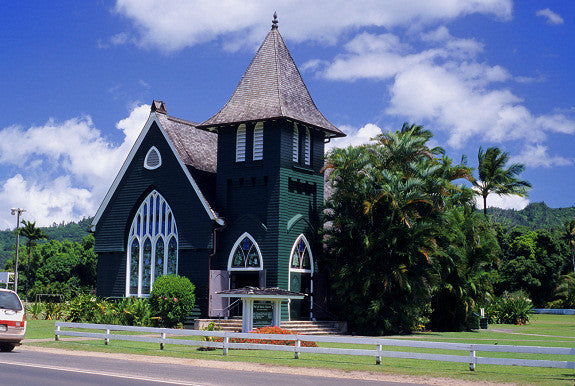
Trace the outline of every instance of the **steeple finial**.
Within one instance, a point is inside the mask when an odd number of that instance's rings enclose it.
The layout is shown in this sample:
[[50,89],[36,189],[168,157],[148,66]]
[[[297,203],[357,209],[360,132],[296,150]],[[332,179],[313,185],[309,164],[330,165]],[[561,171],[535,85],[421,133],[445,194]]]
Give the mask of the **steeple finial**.
[[278,27],[277,12],[274,12],[272,24],[272,29],[277,29]]

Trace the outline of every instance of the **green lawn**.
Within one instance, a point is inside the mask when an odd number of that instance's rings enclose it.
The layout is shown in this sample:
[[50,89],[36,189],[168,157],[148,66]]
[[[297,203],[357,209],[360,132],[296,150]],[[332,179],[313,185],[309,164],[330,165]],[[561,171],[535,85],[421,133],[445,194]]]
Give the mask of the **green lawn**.
[[[163,351],[155,344],[121,341],[112,341],[106,347],[101,340],[33,342],[33,339],[54,338],[54,321],[41,321],[29,321],[25,344],[76,350],[114,352],[173,357],[207,359],[225,361],[242,361],[287,366],[335,368],[347,371],[353,370],[422,376],[447,377],[465,380],[540,384],[544,383],[572,385],[575,383],[575,370],[485,365],[478,365],[476,371],[470,372],[466,363],[459,363],[382,358],[382,365],[376,366],[374,358],[323,354],[300,354],[300,360],[293,359],[293,354],[285,352],[246,350],[230,350],[228,356],[224,357],[221,350],[207,351],[199,351],[194,347],[167,345]],[[488,331],[436,333],[427,332],[393,338],[450,342],[559,347],[575,347],[575,316],[547,315],[534,315],[530,324],[524,326],[506,325],[490,325]],[[575,361],[574,356],[545,356],[521,354],[477,352],[477,356],[503,357]],[[468,352],[399,348],[383,348],[387,350],[442,353],[456,355],[468,355]],[[369,348],[361,345],[319,344],[323,347]]]

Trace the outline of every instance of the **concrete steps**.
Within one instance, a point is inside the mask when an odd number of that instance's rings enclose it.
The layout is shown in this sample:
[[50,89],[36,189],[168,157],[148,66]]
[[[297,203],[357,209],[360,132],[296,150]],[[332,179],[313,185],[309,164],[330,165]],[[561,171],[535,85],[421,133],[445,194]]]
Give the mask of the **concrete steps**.
[[[302,334],[313,335],[341,335],[347,333],[347,323],[338,321],[281,321],[281,328],[297,332]],[[221,331],[240,332],[242,327],[242,319],[196,319],[194,329],[202,329],[207,327],[212,322],[214,322],[216,326],[220,327]]]

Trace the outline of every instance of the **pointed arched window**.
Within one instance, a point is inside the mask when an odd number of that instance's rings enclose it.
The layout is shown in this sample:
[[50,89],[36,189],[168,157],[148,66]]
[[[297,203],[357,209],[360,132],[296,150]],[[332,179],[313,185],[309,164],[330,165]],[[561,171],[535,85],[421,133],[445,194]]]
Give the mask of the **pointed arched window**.
[[308,272],[313,273],[313,259],[310,247],[308,241],[302,233],[296,240],[292,248],[290,260],[290,270],[298,272]]
[[236,162],[241,162],[245,161],[246,143],[246,125],[244,124],[240,124],[237,130],[236,137]]
[[230,254],[228,264],[228,270],[259,270],[263,269],[263,265],[261,253],[258,245],[252,236],[247,232],[241,235],[235,243]]
[[126,273],[126,296],[148,296],[153,286],[153,282],[157,277],[170,273],[177,274],[178,261],[177,230],[176,223],[169,205],[157,191],[152,191],[143,201],[134,216],[129,233],[130,238],[126,262],[127,266]]

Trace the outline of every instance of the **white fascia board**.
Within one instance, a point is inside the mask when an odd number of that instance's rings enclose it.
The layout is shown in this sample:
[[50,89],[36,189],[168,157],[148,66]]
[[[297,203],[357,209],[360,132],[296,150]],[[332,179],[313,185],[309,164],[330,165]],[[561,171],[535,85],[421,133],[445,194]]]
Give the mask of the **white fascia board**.
[[152,126],[155,121],[181,167],[201,202],[209,217],[220,225],[225,224],[222,219],[217,217],[209,205],[192,176],[178,154],[155,113],[151,113],[144,127],[133,146],[129,154],[108,191],[91,224],[91,230],[94,231],[98,222],[110,201],[126,172],[141,144]]

